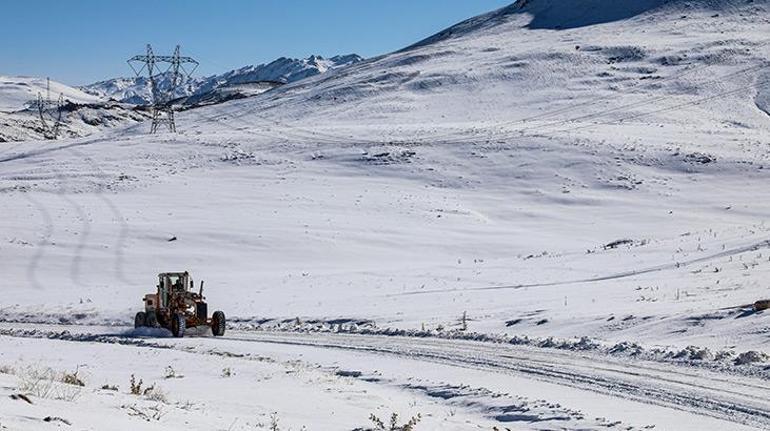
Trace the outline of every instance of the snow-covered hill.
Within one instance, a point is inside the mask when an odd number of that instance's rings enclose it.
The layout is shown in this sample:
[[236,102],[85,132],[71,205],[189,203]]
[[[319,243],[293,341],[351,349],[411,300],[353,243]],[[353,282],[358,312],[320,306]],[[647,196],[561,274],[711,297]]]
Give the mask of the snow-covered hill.
[[0,112],[12,112],[22,110],[26,108],[28,102],[36,100],[39,93],[45,98],[49,93],[52,100],[58,100],[60,93],[65,100],[74,103],[96,103],[102,100],[99,96],[88,94],[80,90],[55,81],[50,81],[50,92],[46,78],[0,76]]
[[[395,391],[392,398],[409,405],[415,387],[432,394],[426,429],[504,428],[619,429],[764,429],[770,424],[767,402],[769,316],[746,305],[767,297],[770,272],[770,118],[768,114],[770,3],[766,0],[522,0],[513,5],[469,20],[401,50],[294,82],[255,96],[178,113],[178,134],[147,135],[146,123],[84,139],[0,145],[0,243],[2,320],[52,323],[49,331],[8,330],[25,343],[77,342],[95,351],[93,343],[149,343],[130,332],[111,338],[115,331],[99,329],[62,332],[61,324],[119,325],[130,321],[161,271],[188,270],[205,281],[210,308],[225,310],[238,333],[231,339],[164,340],[152,353],[175,362],[174,349],[211,355],[251,368],[259,358],[303,359],[343,373]],[[261,344],[248,330],[274,330],[368,332],[351,343],[313,334],[300,339],[280,336]],[[487,404],[496,392],[522,395],[571,412],[537,412],[528,400],[502,413]],[[355,429],[338,409],[328,423],[288,420],[293,428]],[[470,338],[495,342],[487,344],[436,342],[434,338]],[[392,342],[376,334],[414,334],[422,339]],[[185,382],[177,396],[208,401]],[[486,396],[472,401],[455,393],[473,387]],[[242,412],[229,410],[219,423],[223,429]],[[219,379],[220,371],[206,367],[208,379]],[[451,410],[442,426],[437,412]]]
[[[191,78],[181,86],[177,92],[176,97],[186,97],[208,93],[219,88],[263,81],[285,83],[297,81],[312,76],[324,73],[329,70],[346,66],[362,61],[361,57],[354,54],[335,56],[328,59],[316,55],[303,59],[280,58],[270,63],[248,66],[221,74],[202,78]],[[141,104],[147,103],[151,98],[150,82],[145,76],[126,78],[118,78],[104,81],[85,86],[80,88],[85,92],[107,99],[112,99],[126,103]],[[159,87],[163,88],[168,85],[169,78],[164,76],[159,81]]]
[[[120,138],[76,147],[79,154],[50,148],[57,157],[34,162],[34,171],[95,172],[79,153],[88,153],[103,173],[97,178],[75,175],[62,184],[55,176],[26,175],[27,146],[21,146],[3,162],[16,173],[0,179],[3,188],[98,190],[107,182],[126,191],[115,198],[145,215],[133,215],[131,248],[121,239],[121,265],[138,274],[177,265],[215,274],[223,286],[235,285],[243,277],[257,277],[268,287],[290,282],[280,278],[300,267],[318,275],[289,283],[308,297],[337,297],[349,282],[361,286],[357,297],[316,310],[312,299],[295,302],[267,287],[271,297],[247,290],[260,305],[255,309],[226,303],[236,314],[281,315],[363,315],[407,325],[423,319],[407,295],[390,298],[406,310],[398,319],[371,300],[379,291],[404,294],[420,289],[437,290],[430,313],[436,320],[460,314],[465,307],[488,312],[487,324],[552,302],[585,288],[569,281],[649,268],[762,240],[766,165],[770,163],[764,144],[770,125],[767,114],[757,106],[763,99],[768,19],[766,1],[660,1],[636,15],[560,30],[534,28],[542,10],[554,15],[547,0],[530,0],[462,23],[407,49],[292,83],[258,96],[179,114],[179,135],[147,138],[145,127],[132,127]],[[763,296],[758,278],[741,278],[742,266],[712,274],[698,266],[696,275],[678,269],[642,283],[634,277],[616,283],[629,288],[615,313],[636,314],[638,293],[629,287],[650,282],[665,302],[644,305],[656,316],[677,321],[691,307],[709,310]],[[63,248],[35,244],[35,226],[29,226],[22,247],[9,258],[20,268],[38,250],[56,250],[50,258],[67,267],[67,257],[77,252],[77,262],[117,258],[77,244]],[[526,300],[486,302],[492,294],[469,294],[464,306],[450,303],[467,287],[565,282],[568,287],[542,288]],[[206,195],[186,222],[161,216],[167,212],[141,203],[151,194],[162,196]],[[281,269],[243,265],[199,259],[212,250],[231,250],[231,240],[240,244],[238,254],[254,262],[279,260]],[[696,302],[670,302],[678,289],[696,289],[717,281],[741,287],[718,299],[704,291]],[[561,324],[527,328],[537,334],[576,335],[583,331],[621,338],[625,333]],[[167,254],[168,245],[154,241],[172,233],[193,242],[180,253]],[[60,295],[83,295],[83,278],[75,267],[69,290],[62,281]],[[572,309],[552,309],[545,317],[554,322],[575,322]],[[18,273],[19,287],[41,278],[55,266],[34,266],[44,274]],[[632,239],[631,248],[584,253],[619,239]],[[586,322],[605,314],[606,307],[583,307]],[[288,188],[269,186],[273,175],[283,176],[291,172]],[[107,240],[112,223],[86,240]],[[199,222],[220,230],[201,238]],[[18,221],[34,217],[27,207],[19,208]],[[598,0],[584,0],[585,11],[595,10]],[[111,303],[131,306],[131,288],[124,299]],[[716,257],[709,265],[733,267]],[[374,272],[376,281],[356,274]],[[86,285],[100,285],[95,274]],[[597,284],[597,295],[609,284]]]
[[[40,119],[38,110],[30,102],[36,102],[39,93],[44,99],[49,99],[57,104],[61,94],[63,103],[61,136],[68,137],[83,136],[143,121],[149,114],[130,106],[107,102],[98,96],[85,93],[78,89],[53,81],[49,82],[44,78],[18,77],[0,76],[0,142],[9,142],[44,139],[45,129]],[[53,108],[50,115],[45,115],[50,126],[54,123],[59,113]]]
[[[108,133],[113,129],[118,129],[147,120],[150,116],[149,110],[129,105],[114,103],[85,104],[67,103],[63,106],[58,136],[62,138],[70,138],[81,137],[101,133]],[[0,142],[40,141],[46,138],[46,126],[43,125],[37,110],[32,109],[9,113],[0,113]],[[49,115],[45,115],[47,127],[52,127],[59,114],[56,110],[52,109]]]
[[[766,37],[758,29],[766,24],[768,3],[764,1],[744,2],[740,0],[669,0],[621,1],[585,0],[575,7],[555,7],[562,2],[533,0],[518,2],[508,7],[463,22],[399,52],[362,62],[345,69],[285,86],[268,99],[243,102],[253,108],[274,109],[284,115],[288,112],[307,121],[315,117],[326,117],[360,123],[362,115],[399,122],[454,121],[474,123],[489,121],[508,125],[547,112],[572,109],[546,118],[564,120],[578,116],[584,106],[573,106],[591,102],[595,111],[637,101],[652,94],[671,97],[654,101],[650,106],[662,107],[667,102],[686,101],[745,86],[748,93],[764,90],[753,83],[768,69],[761,67],[767,59]],[[747,111],[718,110],[719,117],[726,113],[764,120],[753,103],[743,106]],[[646,106],[634,107],[632,111],[641,111]],[[736,74],[719,80],[731,72]],[[707,121],[715,120],[707,113]]]

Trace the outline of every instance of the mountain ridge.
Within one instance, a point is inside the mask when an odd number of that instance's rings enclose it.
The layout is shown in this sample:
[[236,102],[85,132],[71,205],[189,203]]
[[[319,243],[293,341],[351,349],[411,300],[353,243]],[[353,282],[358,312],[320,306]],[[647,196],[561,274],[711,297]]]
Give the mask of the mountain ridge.
[[[246,66],[219,74],[206,77],[189,79],[179,86],[174,95],[177,98],[200,95],[222,87],[264,81],[278,82],[283,84],[294,82],[335,69],[360,62],[364,59],[356,54],[335,55],[327,59],[319,55],[312,55],[303,59],[281,57],[269,63]],[[105,99],[111,99],[121,102],[140,105],[149,103],[151,99],[150,81],[145,75],[136,77],[122,77],[110,79],[79,87],[85,93]],[[162,88],[169,86],[169,75],[163,74],[157,84]]]

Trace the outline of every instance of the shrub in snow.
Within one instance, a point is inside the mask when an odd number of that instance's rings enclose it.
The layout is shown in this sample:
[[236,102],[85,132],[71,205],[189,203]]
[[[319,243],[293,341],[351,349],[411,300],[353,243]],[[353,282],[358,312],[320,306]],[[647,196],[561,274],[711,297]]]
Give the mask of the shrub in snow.
[[166,404],[168,403],[168,399],[164,391],[160,388],[154,385],[144,390],[144,396],[149,400],[150,400]]
[[399,420],[399,414],[393,413],[390,418],[390,422],[386,424],[374,414],[370,414],[370,420],[374,426],[373,431],[413,431],[418,423],[421,421],[421,415],[419,414],[413,417],[407,422],[401,425],[398,424]]
[[640,355],[643,351],[642,347],[635,343],[626,342],[622,342],[616,344],[610,348],[609,353],[614,354],[624,353],[633,356]]
[[558,347],[558,345],[556,341],[555,341],[553,337],[548,337],[548,338],[542,341],[539,345],[539,347],[552,348]]
[[78,373],[78,369],[73,373],[68,373],[66,372],[62,374],[61,378],[61,382],[67,384],[84,387],[85,384],[82,379],[79,378]]
[[142,393],[142,388],[143,382],[141,379],[137,381],[133,373],[130,377],[130,393],[133,395],[141,395]]
[[17,376],[19,379],[19,390],[23,392],[31,394],[40,398],[47,398],[68,401],[73,401],[80,396],[83,385],[76,383],[65,382],[65,377],[68,374],[60,374],[49,368],[39,368],[29,367],[18,371]]

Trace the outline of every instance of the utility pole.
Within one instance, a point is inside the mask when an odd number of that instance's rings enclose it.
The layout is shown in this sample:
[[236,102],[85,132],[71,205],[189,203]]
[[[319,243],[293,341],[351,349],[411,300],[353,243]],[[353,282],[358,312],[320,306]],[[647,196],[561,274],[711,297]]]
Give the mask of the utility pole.
[[[176,90],[181,83],[183,77],[188,79],[200,63],[191,57],[184,57],[180,55],[180,46],[177,45],[173,55],[167,56],[155,55],[150,44],[147,44],[145,55],[137,55],[131,58],[127,62],[137,76],[141,76],[142,72],[146,69],[150,85],[152,102],[152,124],[150,133],[156,133],[160,124],[167,124],[169,132],[176,132],[173,105]],[[159,79],[167,78],[168,85],[160,87]],[[188,73],[184,65],[193,65],[192,69]],[[134,64],[142,62],[141,68],[137,69]],[[163,66],[167,66],[163,72]]]

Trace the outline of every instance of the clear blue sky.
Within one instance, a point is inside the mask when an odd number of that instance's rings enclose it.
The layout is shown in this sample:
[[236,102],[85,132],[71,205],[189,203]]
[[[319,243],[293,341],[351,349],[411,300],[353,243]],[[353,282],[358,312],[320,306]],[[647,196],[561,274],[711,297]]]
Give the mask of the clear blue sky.
[[114,77],[131,75],[125,59],[143,51],[146,44],[151,43],[157,53],[170,53],[176,44],[181,44],[183,54],[195,56],[202,63],[197,75],[210,75],[249,64],[268,62],[279,57],[306,57],[312,54],[329,55],[355,53],[368,57],[399,49],[466,18],[510,4],[513,0],[156,0],[12,0],[3,3],[0,29],[0,74],[13,75],[47,76],[67,84],[78,85]]

